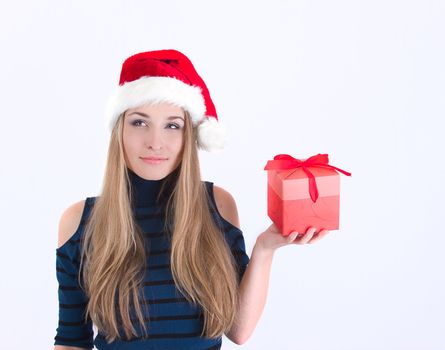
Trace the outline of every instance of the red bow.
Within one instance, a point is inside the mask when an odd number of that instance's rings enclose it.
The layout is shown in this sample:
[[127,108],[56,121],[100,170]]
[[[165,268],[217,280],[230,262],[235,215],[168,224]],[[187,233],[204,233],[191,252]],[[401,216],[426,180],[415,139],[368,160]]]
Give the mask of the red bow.
[[[348,176],[351,176],[351,173],[345,171],[328,164],[329,163],[328,154],[318,154],[309,158],[304,161],[294,158],[287,154],[279,154],[274,157],[274,160],[269,160],[265,166],[264,170],[270,170],[272,169],[281,170],[302,168],[302,169],[307,175],[309,179],[309,189],[310,197],[314,203],[318,198],[318,191],[316,183],[315,177],[309,169],[306,168],[311,167],[321,167],[334,169]],[[292,172],[285,177],[290,176],[293,172]]]

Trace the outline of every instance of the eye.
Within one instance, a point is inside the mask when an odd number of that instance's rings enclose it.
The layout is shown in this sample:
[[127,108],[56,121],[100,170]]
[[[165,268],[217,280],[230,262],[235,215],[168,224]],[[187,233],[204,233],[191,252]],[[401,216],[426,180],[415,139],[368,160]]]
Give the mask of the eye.
[[145,121],[138,119],[136,120],[134,120],[131,124],[131,125],[136,126],[140,126],[140,122],[141,123],[145,124]]
[[171,127],[169,126],[174,126],[173,130],[174,129],[181,129],[181,126],[175,123],[169,123],[168,126]]

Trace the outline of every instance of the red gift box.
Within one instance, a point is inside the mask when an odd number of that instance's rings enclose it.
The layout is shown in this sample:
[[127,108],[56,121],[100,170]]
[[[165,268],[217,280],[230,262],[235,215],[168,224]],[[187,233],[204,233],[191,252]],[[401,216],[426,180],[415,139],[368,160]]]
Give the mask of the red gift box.
[[268,162],[264,169],[268,171],[268,188],[267,192],[268,204],[268,215],[285,237],[293,231],[297,231],[301,234],[306,232],[309,227],[316,227],[318,232],[323,229],[334,230],[339,229],[339,209],[340,177],[337,171],[349,176],[352,174],[328,164],[328,154],[319,154],[303,160],[296,159],[286,154],[281,154],[274,157],[274,160]]

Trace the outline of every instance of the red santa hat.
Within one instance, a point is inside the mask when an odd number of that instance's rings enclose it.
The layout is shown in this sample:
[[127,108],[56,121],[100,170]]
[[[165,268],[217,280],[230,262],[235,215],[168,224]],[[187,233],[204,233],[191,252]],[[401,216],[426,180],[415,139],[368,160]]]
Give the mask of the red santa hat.
[[131,56],[124,61],[120,75],[119,86],[112,92],[106,107],[106,121],[111,131],[114,126],[120,114],[130,108],[134,108],[146,104],[161,102],[167,102],[183,108],[189,113],[193,126],[198,128],[197,143],[199,148],[211,152],[222,150],[226,143],[226,128],[219,122],[215,108],[206,85],[195,69],[191,61],[182,53],[176,50],[158,50],[156,51],[142,52]]

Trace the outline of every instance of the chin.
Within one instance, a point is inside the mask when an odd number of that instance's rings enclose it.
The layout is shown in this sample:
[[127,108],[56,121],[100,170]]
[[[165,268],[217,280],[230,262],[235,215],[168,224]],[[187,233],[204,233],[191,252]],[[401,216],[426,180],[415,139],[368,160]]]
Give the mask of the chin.
[[144,174],[143,178],[149,180],[160,180],[168,176],[172,171],[150,171],[144,170],[146,171],[141,173]]
[[172,164],[170,160],[163,164],[148,164],[144,163],[140,164],[137,162],[136,166],[132,166],[131,169],[134,172],[139,176],[147,180],[160,180],[166,177],[170,174],[175,171],[179,164]]

